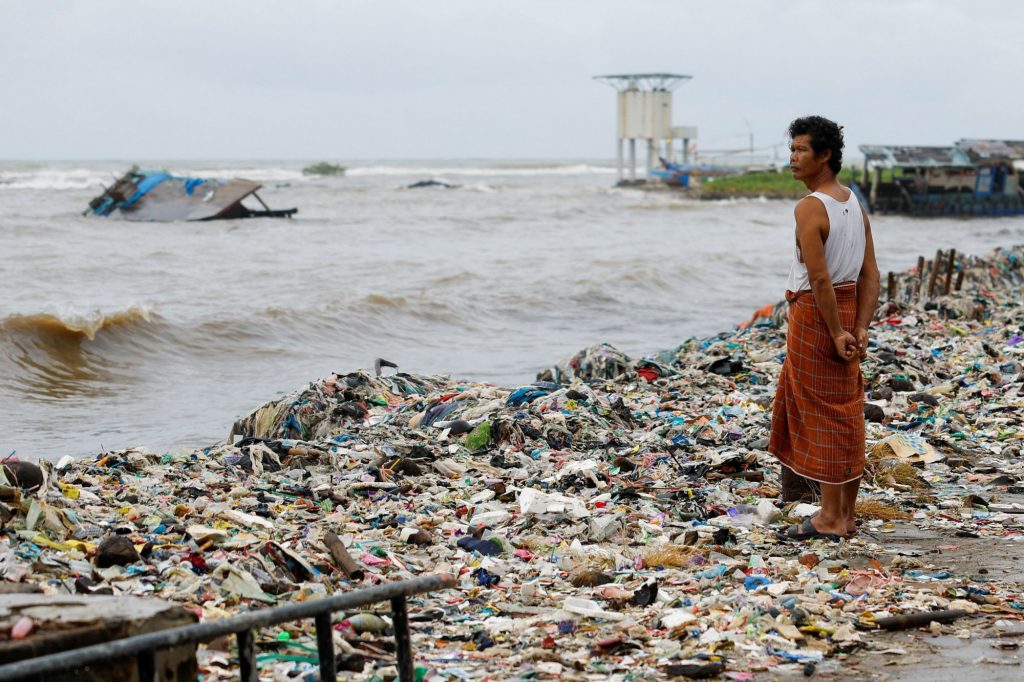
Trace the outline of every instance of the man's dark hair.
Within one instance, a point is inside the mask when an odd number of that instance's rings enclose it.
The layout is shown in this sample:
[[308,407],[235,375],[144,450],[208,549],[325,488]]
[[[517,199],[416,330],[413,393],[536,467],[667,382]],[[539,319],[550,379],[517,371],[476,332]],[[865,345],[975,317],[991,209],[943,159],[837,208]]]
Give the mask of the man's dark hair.
[[816,155],[820,154],[828,148],[832,152],[828,165],[834,174],[838,175],[842,166],[842,151],[844,147],[843,127],[832,121],[820,116],[808,116],[795,119],[789,126],[788,131],[790,139],[807,134],[810,138],[811,146]]

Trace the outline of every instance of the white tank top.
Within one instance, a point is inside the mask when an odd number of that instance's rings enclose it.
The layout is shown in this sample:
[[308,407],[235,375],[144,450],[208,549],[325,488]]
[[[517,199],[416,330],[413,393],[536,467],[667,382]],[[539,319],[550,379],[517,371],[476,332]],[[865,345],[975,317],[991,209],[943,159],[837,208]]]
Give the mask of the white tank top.
[[[866,240],[866,236],[861,206],[852,190],[847,201],[841,202],[822,192],[815,192],[810,195],[820,200],[826,209],[829,222],[829,233],[824,245],[826,263],[833,285],[857,280],[863,263]],[[801,262],[798,245],[794,244],[794,254],[787,285],[788,291],[797,292],[811,289],[805,264]]]

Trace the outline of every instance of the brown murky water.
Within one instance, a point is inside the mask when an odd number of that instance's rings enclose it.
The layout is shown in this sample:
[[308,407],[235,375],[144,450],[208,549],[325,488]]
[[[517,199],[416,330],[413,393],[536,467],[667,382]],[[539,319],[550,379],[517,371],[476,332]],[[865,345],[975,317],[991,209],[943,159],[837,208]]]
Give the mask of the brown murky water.
[[[344,178],[303,178],[300,162],[152,162],[182,174],[247,177],[265,182],[261,195],[273,207],[300,207],[297,219],[158,224],[135,224],[80,216],[98,186],[129,166],[128,162],[0,163],[0,282],[0,455],[55,457],[134,445],[160,450],[206,445],[225,436],[233,419],[258,405],[333,371],[370,366],[377,356],[395,361],[405,370],[511,384],[530,382],[536,372],[590,344],[608,342],[633,355],[671,348],[690,336],[713,334],[749,317],[752,310],[781,297],[790,258],[793,208],[789,201],[692,202],[672,193],[614,189],[611,165],[591,162],[461,162],[351,163]],[[919,221],[876,216],[875,232],[882,269],[904,269],[941,246],[976,252],[1024,241],[1024,218]],[[426,177],[443,179],[459,188],[405,189]]]

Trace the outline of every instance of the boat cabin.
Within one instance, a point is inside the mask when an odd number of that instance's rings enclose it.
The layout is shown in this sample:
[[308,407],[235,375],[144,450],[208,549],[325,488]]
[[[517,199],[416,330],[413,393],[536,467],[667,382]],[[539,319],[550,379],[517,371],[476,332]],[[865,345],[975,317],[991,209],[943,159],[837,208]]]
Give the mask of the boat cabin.
[[919,216],[998,216],[1024,214],[1024,193],[1021,189],[1020,171],[1024,169],[1024,142],[962,140],[953,146],[900,146],[860,145],[865,160],[855,188],[871,212],[898,213]]

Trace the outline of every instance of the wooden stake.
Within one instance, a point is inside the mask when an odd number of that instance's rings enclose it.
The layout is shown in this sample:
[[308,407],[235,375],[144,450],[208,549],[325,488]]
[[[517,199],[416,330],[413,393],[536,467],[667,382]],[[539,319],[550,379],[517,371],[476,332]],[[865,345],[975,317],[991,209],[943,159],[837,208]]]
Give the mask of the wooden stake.
[[955,257],[956,253],[955,249],[950,249],[949,254],[943,291],[944,295],[948,295],[950,291],[952,279],[952,275],[955,264]]
[[924,256],[919,256],[918,260],[917,275],[917,279],[915,293],[915,298],[919,301],[921,296],[923,279],[925,264],[925,260]]
[[887,299],[891,304],[895,299],[896,276],[893,271],[889,271],[888,276]]
[[960,269],[958,273],[955,288],[956,291],[960,291],[962,286],[963,281],[965,276],[965,272],[964,269]]
[[969,615],[967,611],[961,610],[939,610],[935,611],[922,612],[875,619],[873,626],[879,629],[890,630],[897,630],[912,629],[927,626],[932,622],[947,623]]
[[928,287],[928,291],[927,295],[929,300],[933,297],[937,278],[942,261],[943,255],[941,250],[938,250],[935,258],[932,264]]

